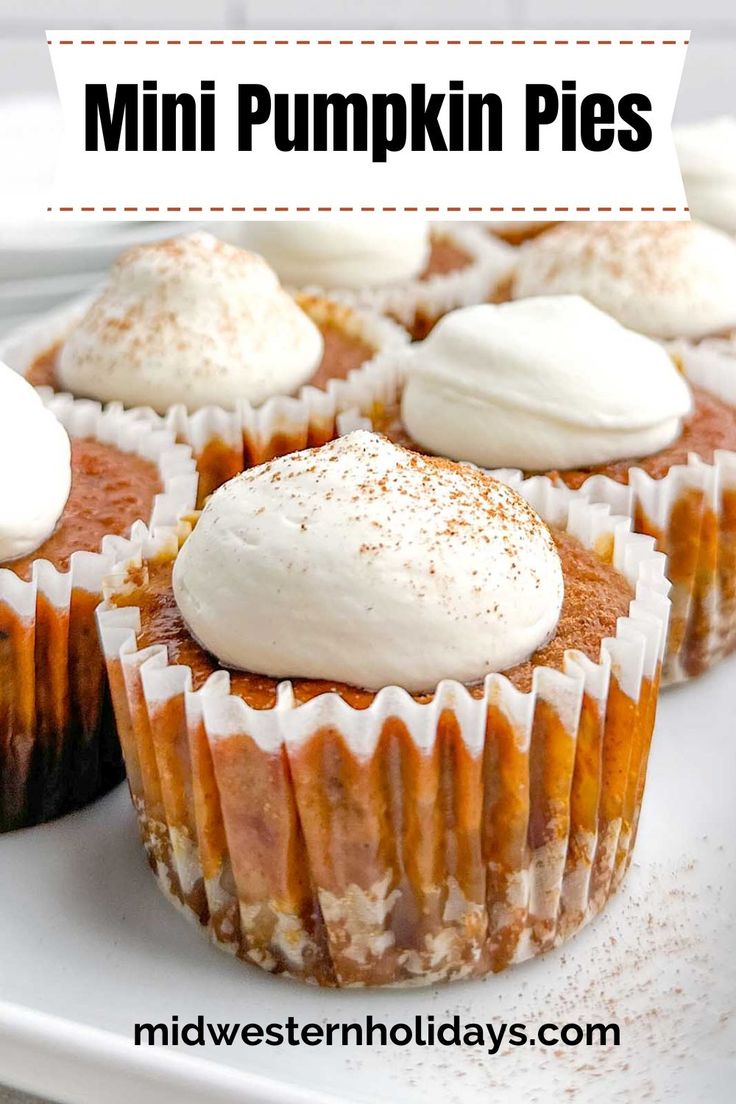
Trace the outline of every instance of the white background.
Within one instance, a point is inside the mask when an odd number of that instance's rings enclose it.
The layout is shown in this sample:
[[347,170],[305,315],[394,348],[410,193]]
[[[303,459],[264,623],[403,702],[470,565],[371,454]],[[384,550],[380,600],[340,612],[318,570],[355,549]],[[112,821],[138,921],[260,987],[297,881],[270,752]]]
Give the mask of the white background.
[[704,114],[733,109],[736,104],[736,4],[731,0],[510,0],[62,0],[0,0],[0,92],[25,90],[53,90],[53,80],[43,38],[45,28],[69,26],[90,27],[143,26],[249,28],[311,26],[317,28],[344,27],[457,27],[532,28],[546,26],[560,28],[621,26],[638,27],[691,26],[694,36],[675,118],[681,121],[695,120]]

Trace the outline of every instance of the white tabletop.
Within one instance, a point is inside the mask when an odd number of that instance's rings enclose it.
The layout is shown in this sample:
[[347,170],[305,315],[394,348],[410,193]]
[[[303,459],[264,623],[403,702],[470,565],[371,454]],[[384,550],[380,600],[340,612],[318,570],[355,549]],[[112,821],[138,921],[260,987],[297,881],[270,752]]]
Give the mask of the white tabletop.
[[51,1102],[41,1102],[38,1098],[30,1096],[13,1089],[8,1089],[0,1086],[0,1104],[51,1104]]

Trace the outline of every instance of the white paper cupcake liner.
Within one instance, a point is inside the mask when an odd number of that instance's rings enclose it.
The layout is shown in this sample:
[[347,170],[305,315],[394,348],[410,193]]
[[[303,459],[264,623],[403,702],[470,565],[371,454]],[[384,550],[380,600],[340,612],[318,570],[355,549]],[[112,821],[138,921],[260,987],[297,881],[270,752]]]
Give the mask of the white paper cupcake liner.
[[[44,559],[35,560],[30,580],[22,580],[9,568],[0,568],[0,831],[46,820],[92,799],[122,777],[119,749],[109,706],[104,665],[95,640],[94,610],[102,595],[102,580],[110,571],[115,558],[103,547],[100,552],[79,551],[72,554],[68,571],[59,571]],[[90,437],[151,461],[157,466],[164,489],[155,500],[149,523],[155,534],[175,526],[181,514],[195,509],[197,476],[190,448],[176,443],[168,430],[151,426],[129,414],[41,389],[43,401],[58,417],[72,437]]]
[[145,561],[167,554],[157,538],[140,525],[108,580],[98,622],[144,847],[161,887],[227,950],[266,969],[324,985],[412,985],[486,974],[535,955],[561,942],[600,911],[628,868],[636,833],[669,614],[664,562],[650,538],[630,533],[630,521],[540,479],[523,488],[540,514],[612,560],[635,590],[628,617],[620,618],[615,638],[603,640],[597,664],[576,650],[565,654],[564,671],[537,668],[530,693],[521,692],[503,675],[489,675],[478,699],[456,681],[443,681],[426,705],[396,687],[385,688],[366,709],[355,709],[333,692],[298,704],[291,683],[281,683],[273,708],[255,710],[230,691],[230,675],[220,670],[195,692],[190,668],[169,664],[164,644],[139,649],[140,609],[111,601],[145,576]]
[[507,281],[515,263],[515,253],[512,247],[479,229],[474,223],[435,223],[432,229],[433,236],[446,238],[467,254],[472,260],[466,267],[443,274],[437,274],[426,280],[415,279],[377,288],[371,287],[356,290],[307,288],[309,293],[327,297],[392,318],[399,323],[416,339],[423,338],[441,317],[452,310],[484,302],[492,297],[497,287]]
[[339,327],[377,351],[372,358],[344,379],[329,379],[324,389],[309,385],[302,387],[296,396],[275,396],[256,408],[243,400],[233,412],[217,407],[207,407],[190,414],[183,405],[172,407],[165,418],[166,424],[183,440],[191,445],[200,470],[200,495],[201,501],[218,486],[242,470],[290,452],[327,443],[337,435],[337,419],[340,412],[354,404],[356,395],[362,394],[359,381],[355,386],[352,381],[388,355],[396,355],[408,342],[408,337],[400,326],[379,314],[309,293],[296,295],[300,305],[318,325],[333,319],[339,321]]
[[[292,451],[326,443],[337,434],[336,421],[340,411],[354,404],[356,393],[351,382],[353,373],[346,379],[331,379],[323,389],[308,385],[300,389],[296,396],[275,396],[256,408],[244,400],[233,410],[211,405],[189,414],[184,404],[172,406],[163,417],[163,424],[192,449],[200,475],[200,501],[223,483],[246,468]],[[375,355],[358,372],[389,353],[395,353],[410,340],[404,329],[379,313],[305,293],[296,296],[300,305],[318,325],[329,321],[375,350]],[[93,297],[87,296],[19,329],[0,342],[0,360],[22,374],[26,373],[38,356],[62,340],[65,334],[85,313]],[[160,425],[159,415],[149,408],[138,407],[128,411],[129,416]],[[120,404],[109,405],[114,410],[121,410]]]
[[[659,549],[667,555],[672,589],[672,617],[662,684],[677,684],[699,675],[736,648],[736,451],[717,450],[711,464],[692,454],[686,464],[673,466],[664,478],[654,479],[640,468],[632,467],[628,486],[601,475],[591,476],[577,492],[560,487],[562,496],[582,494],[591,501],[608,504],[614,512],[633,517],[635,530],[655,538]],[[695,345],[679,342],[669,347],[676,354],[689,381],[736,408],[736,340],[710,339]],[[339,432],[346,433],[358,428],[372,428],[382,409],[398,405],[405,380],[406,356],[400,355],[385,358],[364,377],[362,392],[353,409],[343,411],[338,420]],[[523,491],[535,478],[526,481],[519,470],[501,469],[489,473]]]

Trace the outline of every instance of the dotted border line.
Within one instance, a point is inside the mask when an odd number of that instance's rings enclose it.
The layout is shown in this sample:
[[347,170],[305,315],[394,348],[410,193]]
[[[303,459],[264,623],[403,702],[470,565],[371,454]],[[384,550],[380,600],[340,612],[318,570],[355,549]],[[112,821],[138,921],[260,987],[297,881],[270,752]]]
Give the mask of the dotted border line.
[[164,212],[171,213],[300,213],[357,212],[372,213],[376,212],[427,213],[433,214],[446,213],[570,213],[689,213],[690,207],[664,206],[660,207],[650,206],[557,206],[553,207],[541,206],[528,207],[520,206],[505,207],[501,206],[425,206],[199,206],[49,206],[46,213],[91,213],[95,212],[112,213],[120,212],[129,213],[145,212],[150,213]]
[[690,43],[688,39],[533,39],[339,39],[232,39],[111,39],[47,40],[48,46],[91,46],[98,45],[109,46],[126,45],[143,46],[180,45],[197,46],[249,46],[290,45],[307,46],[311,45],[324,46],[336,45],[349,46],[390,46],[394,45],[413,46],[451,46],[460,45],[483,46],[525,45],[598,46],[646,46],[663,45],[686,46]]
[[[638,208],[625,206],[488,207],[478,206],[459,207],[359,206],[276,207],[262,206],[104,206],[100,207],[88,206],[70,207],[62,206],[57,208],[47,207],[47,213],[97,213],[137,212],[198,213],[309,213],[350,212],[459,213],[559,213],[656,213],[689,213],[689,208],[643,206]],[[295,39],[229,39],[107,39],[57,40],[47,39],[48,46],[101,45],[204,45],[257,46],[280,45],[343,45],[347,46],[392,45],[487,45],[492,46],[515,45],[675,45],[688,46],[690,40],[664,39],[509,39]]]

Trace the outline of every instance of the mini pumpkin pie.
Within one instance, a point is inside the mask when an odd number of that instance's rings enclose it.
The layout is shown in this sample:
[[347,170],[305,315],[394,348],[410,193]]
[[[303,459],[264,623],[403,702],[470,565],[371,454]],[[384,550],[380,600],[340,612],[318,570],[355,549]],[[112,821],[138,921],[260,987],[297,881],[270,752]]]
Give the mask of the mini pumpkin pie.
[[123,254],[112,269],[107,284],[96,298],[72,309],[71,318],[31,328],[32,344],[20,335],[9,361],[33,383],[106,403],[116,401],[128,408],[151,408],[164,418],[180,439],[193,447],[199,466],[203,496],[245,466],[293,449],[323,442],[334,435],[336,410],[350,397],[350,374],[381,351],[407,341],[400,328],[380,316],[315,295],[291,296],[280,287],[277,277],[262,258],[201,232],[137,247]]
[[694,217],[719,228],[729,234],[736,234],[736,117],[723,116],[718,118],[675,128],[673,132],[690,209]]
[[414,217],[374,216],[291,223],[285,221],[249,223],[242,231],[247,242],[271,263],[284,283],[295,288],[317,289],[318,293],[388,315],[405,327],[413,339],[422,339],[442,316],[451,310],[487,300],[508,275],[514,260],[511,252],[471,224],[452,223],[432,224]]
[[102,577],[110,571],[114,557],[100,552],[103,541],[128,533],[135,520],[143,517],[157,526],[172,521],[178,512],[195,508],[196,477],[190,451],[174,444],[170,434],[133,423],[119,412],[102,413],[97,404],[52,398],[45,404],[29,383],[0,363],[0,732],[0,832],[48,820],[88,802],[121,780],[123,771],[103,662],[96,637],[94,611],[101,598]]
[[416,345],[374,381],[374,400],[367,396],[360,417],[346,417],[344,428],[363,424],[362,418],[400,444],[490,469],[515,483],[539,472],[635,518],[635,530],[652,535],[668,558],[674,597],[665,680],[680,681],[700,673],[736,647],[736,380],[730,359],[717,357],[704,346],[692,347],[684,358],[684,376],[662,345],[625,327],[578,296],[557,296],[475,307],[448,315],[424,343]]
[[574,294],[582,296],[632,330],[663,340],[680,338],[695,341],[714,336],[732,336],[736,330],[736,240],[703,222],[653,222],[563,223],[531,241],[519,251],[517,264],[507,292],[510,298]]
[[547,480],[530,490],[550,526],[518,492],[475,469],[405,451],[375,434],[359,432],[317,449],[292,454],[243,473],[214,493],[177,557],[145,533],[116,568],[98,615],[134,802],[151,866],[165,892],[199,920],[219,945],[268,970],[329,986],[421,984],[494,972],[559,944],[601,909],[629,866],[645,777],[669,607],[662,558],[648,538],[630,535],[630,523],[580,499],[563,501]]

